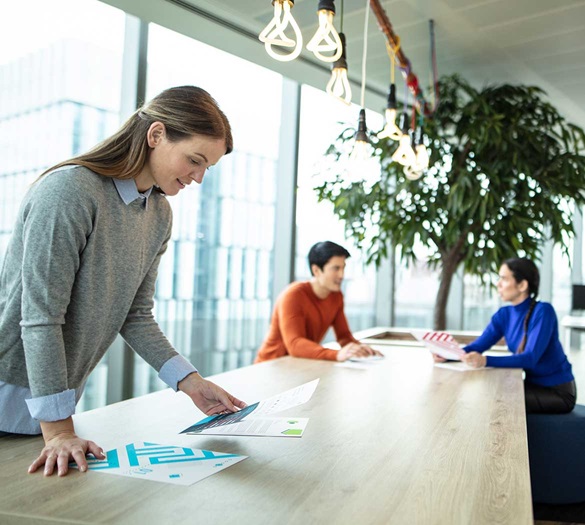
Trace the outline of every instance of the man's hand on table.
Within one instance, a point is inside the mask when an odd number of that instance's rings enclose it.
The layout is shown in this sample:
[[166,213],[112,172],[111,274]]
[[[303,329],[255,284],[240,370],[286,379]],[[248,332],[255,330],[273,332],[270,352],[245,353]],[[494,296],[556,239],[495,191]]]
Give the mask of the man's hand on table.
[[178,389],[188,395],[199,409],[208,415],[222,414],[235,412],[247,406],[246,403],[236,398],[217,385],[201,377],[198,373],[194,372],[189,375],[178,383]]
[[373,356],[384,356],[381,352],[373,349],[368,345],[354,342],[350,342],[341,348],[338,352],[336,357],[337,361],[346,361],[346,360],[354,357],[361,358],[365,358]]

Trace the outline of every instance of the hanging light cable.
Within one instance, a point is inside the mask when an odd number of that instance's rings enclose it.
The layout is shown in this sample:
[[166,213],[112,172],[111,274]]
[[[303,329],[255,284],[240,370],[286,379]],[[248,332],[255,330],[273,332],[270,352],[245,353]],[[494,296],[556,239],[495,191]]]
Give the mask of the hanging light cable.
[[[423,132],[424,112],[420,110],[419,117],[419,124],[413,136],[412,145],[414,148],[414,158],[409,164],[404,167],[403,171],[406,177],[411,180],[418,180],[428,168],[430,161],[429,152],[425,143]],[[429,20],[430,42],[430,59],[433,75],[433,100],[431,114],[434,113],[439,101],[439,95],[437,74],[434,24],[434,20]]]
[[[313,52],[316,58],[324,62],[335,62],[342,56],[342,43],[339,35],[333,25],[333,18],[335,14],[334,0],[320,0],[318,6],[318,15],[319,25],[317,30],[312,38],[306,46],[309,51]],[[330,55],[324,55],[323,52],[329,53],[334,52]]]
[[[258,39],[265,44],[265,48],[269,56],[279,61],[290,61],[298,57],[302,49],[302,35],[300,29],[293,16],[291,10],[294,5],[294,0],[273,0],[274,11],[274,15],[272,19],[259,35]],[[283,54],[277,53],[273,50],[273,46],[281,48],[294,49],[288,54]],[[284,33],[289,27],[293,30],[296,40],[290,38]]]
[[370,0],[366,0],[366,6],[364,26],[362,68],[361,96],[360,101],[361,109],[359,114],[358,125],[355,137],[355,143],[350,158],[352,160],[367,160],[370,156],[370,143],[367,130],[365,108],[365,92],[366,72],[367,50],[367,34],[369,15]]
[[332,72],[331,77],[326,87],[326,92],[335,98],[348,105],[351,105],[352,92],[348,77],[348,71],[346,49],[346,40],[343,32],[344,10],[344,0],[341,0],[340,27],[340,31],[339,35],[342,46],[342,52],[340,57],[332,65]]

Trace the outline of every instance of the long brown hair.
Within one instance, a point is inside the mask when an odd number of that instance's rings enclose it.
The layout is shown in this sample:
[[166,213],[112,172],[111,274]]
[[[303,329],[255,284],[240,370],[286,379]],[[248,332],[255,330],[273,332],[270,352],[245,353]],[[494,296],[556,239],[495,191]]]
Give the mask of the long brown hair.
[[524,333],[521,341],[516,352],[518,354],[523,353],[527,339],[529,322],[535,307],[538,302],[536,298],[539,292],[539,285],[540,279],[539,272],[534,262],[526,258],[513,258],[505,260],[503,264],[509,268],[515,280],[519,283],[525,279],[528,284],[528,292],[531,299],[531,305],[524,319],[523,325]]
[[84,166],[101,175],[121,179],[134,179],[140,174],[148,159],[149,147],[147,141],[147,132],[153,122],[162,122],[165,126],[167,139],[172,142],[177,142],[193,135],[201,135],[225,140],[227,155],[233,150],[233,141],[229,121],[216,102],[205,90],[194,86],[182,86],[170,88],[162,92],[134,113],[115,134],[104,140],[88,152],[59,163],[46,170],[39,178],[58,168],[69,165],[79,165]]

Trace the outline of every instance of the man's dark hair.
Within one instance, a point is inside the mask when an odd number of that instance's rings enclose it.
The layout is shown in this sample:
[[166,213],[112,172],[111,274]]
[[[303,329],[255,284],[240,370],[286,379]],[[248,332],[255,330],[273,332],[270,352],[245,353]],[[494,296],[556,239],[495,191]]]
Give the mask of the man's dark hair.
[[337,256],[348,258],[352,255],[343,247],[330,241],[326,241],[317,243],[311,247],[308,257],[309,268],[312,276],[312,264],[317,265],[322,270],[332,257]]

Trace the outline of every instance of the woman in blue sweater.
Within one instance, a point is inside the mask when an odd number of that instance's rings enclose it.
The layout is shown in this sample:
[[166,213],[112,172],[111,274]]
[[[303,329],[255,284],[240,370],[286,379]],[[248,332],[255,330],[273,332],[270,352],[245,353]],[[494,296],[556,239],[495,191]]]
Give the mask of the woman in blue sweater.
[[[572,411],[576,402],[576,387],[571,365],[566,357],[559,339],[557,317],[551,304],[537,301],[539,286],[539,273],[535,263],[525,258],[513,258],[505,261],[500,268],[497,286],[500,297],[512,305],[500,308],[492,318],[490,323],[479,338],[464,348],[467,353],[463,360],[467,365],[477,368],[486,366],[491,367],[523,368],[526,374],[524,384],[527,413],[567,413]],[[515,354],[509,356],[485,356],[481,354],[499,341],[504,336],[509,349]]]

